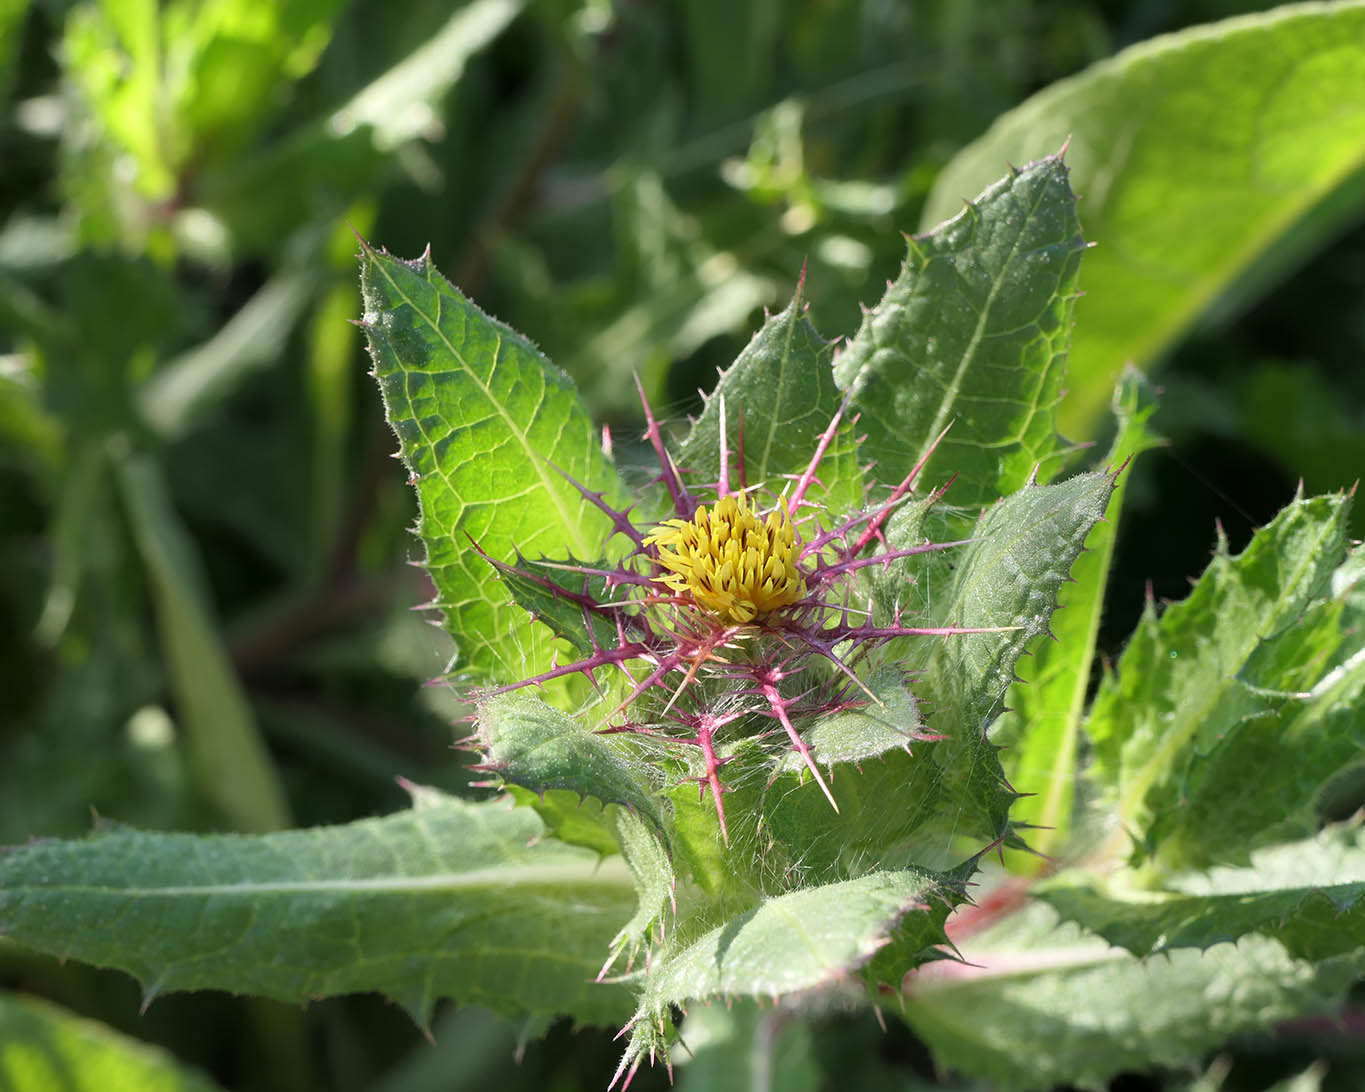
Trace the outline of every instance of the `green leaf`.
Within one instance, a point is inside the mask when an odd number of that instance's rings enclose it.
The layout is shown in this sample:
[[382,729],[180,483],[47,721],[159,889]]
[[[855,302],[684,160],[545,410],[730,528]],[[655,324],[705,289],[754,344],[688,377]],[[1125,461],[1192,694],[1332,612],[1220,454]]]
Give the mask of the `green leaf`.
[[751,841],[767,890],[782,890],[797,884],[854,878],[876,867],[953,870],[1008,834],[1009,809],[1016,797],[1004,778],[996,749],[979,732],[964,730],[938,737],[926,733],[918,709],[899,672],[881,669],[866,680],[881,704],[835,715],[811,729],[808,740],[818,764],[825,767],[839,810],[835,813],[798,758],[785,751],[777,774],[744,770],[745,757],[737,759],[735,814],[752,814],[761,826]]
[[548,835],[568,844],[590,849],[603,858],[621,852],[614,824],[615,813],[609,809],[585,806],[585,798],[567,790],[548,790],[540,794],[506,782],[502,787],[518,805],[528,807],[535,811],[545,825]]
[[280,272],[265,284],[207,341],[164,364],[138,393],[139,406],[148,425],[167,440],[181,438],[199,415],[238,387],[252,371],[285,360],[281,349],[313,295],[321,276],[311,269]]
[[157,467],[148,456],[126,456],[116,463],[116,473],[135,542],[142,557],[156,607],[163,657],[178,704],[198,788],[237,829],[261,832],[289,826],[289,805],[248,703],[213,621],[192,541],[174,514]]
[[[612,940],[611,964],[624,952],[630,964],[646,945],[652,928],[662,921],[667,908],[673,905],[675,878],[667,842],[639,814],[619,809],[615,816],[616,835],[624,857],[631,871],[639,898],[636,912]],[[660,924],[660,935],[665,928]]]
[[624,951],[632,960],[672,897],[674,877],[670,853],[670,837],[660,810],[642,775],[606,737],[581,726],[577,721],[523,691],[490,698],[479,706],[478,726],[485,757],[479,768],[494,772],[506,782],[543,798],[546,793],[568,792],[583,800],[591,796],[606,805],[617,804],[625,811],[600,823],[552,798],[547,809],[538,801],[532,803],[556,837],[602,851],[604,834],[619,844],[639,892],[638,911],[611,941],[612,961]]
[[1096,426],[1114,379],[1126,361],[1151,364],[1239,273],[1365,160],[1365,8],[1350,4],[1300,4],[1169,35],[1141,44],[1041,92],[1002,119],[942,171],[923,213],[925,226],[957,212],[960,200],[996,177],[1008,161],[1024,162],[1067,141],[1081,220],[1099,245],[1089,258],[1070,361],[1070,396],[1062,420],[1071,433],[1088,437]]
[[441,29],[411,54],[357,94],[326,122],[333,133],[345,135],[359,127],[370,128],[375,146],[386,153],[427,132],[444,93],[460,79],[471,58],[495,39],[525,6],[525,0],[473,0],[453,13]]
[[1070,1084],[1095,1088],[1123,1070],[1146,1071],[1154,1067],[1189,1068],[1235,1034],[1270,1028],[1283,1020],[1333,1011],[1362,967],[1358,956],[1316,966],[1291,958],[1276,941],[1254,936],[1202,952],[1179,950],[1141,961],[1072,926],[1057,927],[1054,912],[1036,903],[986,934],[955,941],[966,963],[937,962],[917,973],[907,988],[904,1013],[911,1027],[928,1044],[939,1064],[988,1081],[1003,1092]]
[[[1163,868],[1200,867],[1219,861],[1242,861],[1251,849],[1311,833],[1320,823],[1329,786],[1358,772],[1365,757],[1365,726],[1359,713],[1365,701],[1365,639],[1358,622],[1347,619],[1338,600],[1314,604],[1292,630],[1262,645],[1242,675],[1272,686],[1304,686],[1301,672],[1327,669],[1320,679],[1311,679],[1311,690],[1251,691],[1259,706],[1229,726],[1217,718],[1202,731],[1179,795],[1154,817],[1146,836]],[[1219,731],[1216,740],[1206,744],[1211,726]],[[1274,663],[1270,679],[1263,673]]]
[[[838,386],[852,391],[878,479],[894,484],[933,449],[924,480],[942,480],[955,473],[954,502],[971,507],[987,504],[1022,487],[1040,466],[1049,477],[1065,448],[1055,430],[1056,407],[1060,400],[1080,256],[1084,248],[1064,164],[1057,155],[1032,164],[992,186],[954,220],[909,241],[909,254],[901,273],[834,364]],[[933,450],[934,440],[951,425],[946,438]]]
[[584,1022],[613,1023],[623,1018],[630,1001],[622,987],[592,983],[610,940],[635,907],[633,884],[625,867],[583,849],[538,839],[545,829],[533,812],[499,803],[471,804],[421,789],[413,810],[342,826],[253,836],[200,836],[103,829],[80,841],[32,843],[0,854],[0,930],[17,943],[46,953],[128,971],[142,982],[147,999],[174,990],[220,989],[295,1002],[359,991],[383,991],[425,1023],[437,998],[451,997],[511,1014],[570,1014]]
[[[1104,464],[1117,472],[1106,518],[1095,523],[1086,540],[1087,547],[1070,568],[1073,582],[1059,588],[1057,610],[1050,623],[1051,637],[1035,638],[1029,650],[1031,657],[1018,663],[1025,677],[1011,686],[1007,700],[1010,709],[995,723],[990,738],[1005,749],[1002,756],[1009,781],[1025,795],[1012,809],[1012,819],[1034,827],[1028,841],[1037,854],[1053,854],[1069,837],[1081,730],[1104,597],[1125,490],[1132,470],[1122,471],[1137,456],[1160,442],[1145,426],[1155,407],[1154,394],[1136,369],[1128,369],[1114,393],[1114,411],[1118,419],[1118,434]],[[1011,866],[1034,873],[1045,863],[1042,855],[1013,856]]]
[[854,880],[807,888],[765,900],[759,905],[690,939],[675,942],[671,950],[654,953],[635,1020],[627,1061],[658,1044],[658,1030],[672,1006],[743,996],[775,998],[847,983],[892,937],[913,937],[916,950],[926,951],[943,940],[942,923],[948,908],[942,900],[946,889],[937,877],[918,871],[875,872]]
[[551,790],[568,790],[581,798],[592,797],[606,804],[620,804],[649,822],[666,845],[667,834],[660,811],[642,772],[631,765],[623,753],[604,736],[582,726],[578,721],[522,690],[489,698],[479,705],[477,717],[481,748],[485,755],[480,769],[492,771],[505,781],[539,794]]
[[[1186,807],[1192,771],[1218,748],[1218,740],[1242,722],[1288,760],[1294,748],[1280,745],[1274,722],[1256,724],[1255,719],[1275,712],[1291,699],[1269,693],[1263,688],[1297,690],[1312,682],[1303,674],[1314,669],[1315,658],[1303,655],[1302,639],[1318,640],[1318,628],[1300,624],[1310,605],[1328,593],[1332,574],[1343,557],[1350,498],[1340,495],[1294,500],[1234,558],[1221,535],[1214,558],[1188,597],[1159,616],[1150,602],[1115,671],[1103,681],[1085,728],[1094,743],[1095,773],[1116,795],[1120,822],[1139,839],[1139,848],[1150,853],[1154,817]],[[1283,793],[1297,800],[1310,796],[1316,786],[1290,783],[1287,770],[1247,793],[1244,779],[1250,754],[1239,748],[1219,787],[1235,784],[1253,814],[1274,812]],[[1196,841],[1217,850],[1245,843],[1245,824],[1240,831],[1228,827],[1226,838],[1205,827],[1183,843],[1192,852]],[[1327,706],[1311,706],[1321,715],[1339,707],[1335,691]]]
[[1365,842],[1359,829],[1325,834],[1306,842],[1291,843],[1253,854],[1251,868],[1218,868],[1171,882],[1172,890],[1154,891],[1125,888],[1091,873],[1062,873],[1036,892],[1063,917],[1138,955],[1181,948],[1204,949],[1256,933],[1277,940],[1292,957],[1316,962],[1365,949]]
[[172,1092],[212,1092],[217,1086],[182,1064],[165,1051],[119,1033],[96,1021],[80,1018],[52,1004],[37,999],[0,993],[0,1086],[7,1092]]
[[610,528],[610,520],[559,473],[614,497],[621,489],[571,382],[520,335],[485,315],[438,273],[427,255],[410,264],[365,247],[361,256],[366,331],[388,418],[399,438],[401,455],[414,476],[421,508],[419,533],[426,547],[425,565],[437,588],[437,602],[468,670],[507,682],[549,667],[553,639],[501,595],[488,565],[470,546],[471,537],[491,557],[509,562],[516,552],[598,557]]
[[[988,508],[972,533],[970,544],[928,562],[936,567],[920,579],[920,588],[890,589],[895,595],[934,595],[926,603],[925,625],[967,627],[1016,627],[999,633],[965,634],[927,641],[922,638],[909,647],[923,664],[925,673],[918,690],[930,705],[926,720],[932,731],[952,732],[956,724],[983,733],[999,713],[1017,661],[1031,641],[1047,631],[1062,586],[1094,524],[1104,516],[1115,482],[1110,474],[1090,471],[1053,485],[1027,487]],[[954,566],[949,589],[930,592],[945,560]]]
[[337,215],[352,195],[376,191],[393,162],[394,151],[430,132],[433,119],[449,115],[446,99],[473,57],[497,38],[523,8],[523,0],[473,0],[450,13],[417,48],[340,105],[256,153],[247,152],[206,171],[195,191],[205,208],[228,224],[242,248],[274,248],[278,239],[318,215],[319,201],[335,194]]
[[[807,731],[804,737],[818,765],[830,767],[843,763],[858,765],[866,761],[884,758],[888,752],[899,750],[910,752],[915,742],[933,738],[926,734],[918,707],[900,671],[883,667],[872,670],[863,681],[876,702],[869,702],[861,708],[842,711],[823,718]],[[785,751],[779,768],[784,773],[799,773],[806,767],[803,758],[794,751]]]
[[[799,475],[809,465],[821,437],[839,409],[843,398],[830,372],[834,346],[820,337],[808,318],[800,287],[787,309],[769,319],[725,372],[679,451],[677,462],[695,473],[698,481],[718,481],[722,406],[726,417],[725,441],[732,463],[742,446],[747,484],[763,484],[777,494],[785,485],[781,475]],[[812,488],[810,498],[825,503],[833,512],[846,512],[863,504],[863,483],[855,444],[845,421],[819,465],[819,485]],[[733,487],[739,480],[731,469]]]

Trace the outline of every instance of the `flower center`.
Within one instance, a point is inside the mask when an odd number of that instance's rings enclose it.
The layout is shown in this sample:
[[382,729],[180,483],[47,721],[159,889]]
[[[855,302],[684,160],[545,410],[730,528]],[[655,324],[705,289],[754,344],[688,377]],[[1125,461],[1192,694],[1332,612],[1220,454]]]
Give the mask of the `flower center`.
[[796,602],[807,594],[806,584],[796,566],[796,534],[784,507],[778,506],[764,519],[749,508],[745,496],[725,495],[710,509],[700,505],[692,520],[674,519],[663,522],[646,537],[645,544],[657,546],[657,561],[665,572],[654,579],[674,592],[688,595],[700,606],[735,624],[747,624],[761,615]]

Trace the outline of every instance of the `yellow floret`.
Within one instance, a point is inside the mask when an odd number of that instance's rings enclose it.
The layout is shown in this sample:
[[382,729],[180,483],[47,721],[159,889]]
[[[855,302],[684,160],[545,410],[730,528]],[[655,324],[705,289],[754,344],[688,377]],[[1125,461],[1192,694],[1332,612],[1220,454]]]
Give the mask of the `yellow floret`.
[[780,506],[763,519],[749,507],[743,494],[723,497],[710,509],[700,505],[692,520],[672,519],[660,524],[645,539],[646,544],[656,546],[658,563],[667,571],[654,579],[676,593],[691,597],[694,602],[731,623],[746,624],[767,613],[802,599],[808,592],[797,567],[796,533],[784,508]]

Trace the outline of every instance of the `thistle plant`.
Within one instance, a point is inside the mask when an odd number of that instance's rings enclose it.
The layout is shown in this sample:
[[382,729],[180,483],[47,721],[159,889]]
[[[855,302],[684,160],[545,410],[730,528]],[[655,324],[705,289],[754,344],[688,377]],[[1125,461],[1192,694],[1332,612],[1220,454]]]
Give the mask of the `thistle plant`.
[[[626,538],[631,552],[612,570],[553,560],[510,565],[484,555],[514,589],[531,587],[563,609],[582,612],[591,653],[493,691],[495,695],[579,672],[595,682],[598,669],[620,668],[628,691],[612,711],[597,714],[603,734],[629,732],[661,740],[687,768],[690,748],[701,770],[694,778],[714,802],[722,840],[729,843],[720,770],[734,756],[723,744],[722,733],[735,737],[780,737],[804,766],[836,812],[839,806],[805,738],[806,729],[839,712],[884,703],[863,678],[896,662],[877,667],[876,649],[901,638],[1001,632],[1003,627],[919,626],[905,624],[899,604],[887,624],[878,624],[870,590],[856,579],[865,569],[888,571],[894,562],[967,544],[960,541],[891,548],[882,530],[890,516],[910,500],[916,480],[937,442],[883,501],[834,517],[810,497],[824,456],[839,428],[849,399],[840,404],[801,472],[775,492],[773,485],[746,482],[742,425],[737,431],[733,489],[724,397],[718,399],[721,441],[718,480],[690,486],[667,450],[657,420],[641,388],[646,430],[674,516],[643,528],[572,478],[569,482],[611,520],[612,534]],[[942,488],[918,500],[921,513],[943,496]],[[905,746],[931,736],[907,727]]]
[[[1052,428],[1082,242],[1060,156],[1018,170],[942,231],[911,242],[901,277],[847,345],[827,343],[808,321],[804,276],[790,305],[770,318],[722,379],[685,437],[672,439],[640,388],[643,436],[658,471],[633,499],[611,471],[609,439],[597,444],[571,391],[525,340],[479,313],[423,259],[409,265],[366,249],[367,329],[377,376],[423,507],[418,529],[448,629],[465,636],[477,611],[516,634],[496,660],[458,659],[450,680],[475,698],[480,771],[538,814],[555,837],[624,856],[638,890],[636,914],[614,935],[596,979],[627,984],[640,996],[619,1078],[667,1048],[674,1017],[691,1000],[752,991],[780,996],[864,985],[893,992],[911,967],[952,953],[942,926],[984,854],[1027,843],[1008,813],[1016,794],[987,735],[1026,643],[1045,631],[1061,584],[1116,483],[1113,466],[1047,486],[1068,449]],[[533,463],[519,469],[545,520],[484,514],[479,452],[465,442],[460,460],[444,455],[432,380],[413,366],[437,350],[459,362],[492,352],[491,372],[465,365],[471,397],[505,382],[532,391],[525,441]],[[952,267],[970,279],[974,262],[1011,264],[1022,250],[1048,290],[991,316],[991,277],[969,288],[1000,333],[978,330],[996,353],[1032,352],[1041,367],[996,378],[987,368],[960,370],[958,332],[926,316],[926,289]],[[793,968],[782,954],[745,954],[746,941],[766,948],[771,929],[815,927],[833,901],[858,908],[855,925],[836,938],[840,956]],[[744,921],[724,950],[742,967],[758,957],[769,986],[733,981],[711,946]],[[470,559],[501,578],[471,601]],[[544,425],[551,442],[543,448],[529,431]]]
[[732,1067],[773,1055],[782,1030],[852,1009],[905,1020],[944,1064],[1006,1089],[1101,1084],[1121,1069],[1193,1066],[1233,1034],[1332,1010],[1365,968],[1365,849],[1357,822],[1336,823],[1358,803],[1365,680],[1365,560],[1347,539],[1350,495],[1298,496],[1237,555],[1223,538],[1189,598],[1164,610],[1150,602],[1128,647],[1089,695],[1108,565],[1130,462],[1152,446],[1153,393],[1134,369],[1118,377],[1110,449],[1078,452],[1056,429],[1084,244],[1064,161],[1057,155],[1012,170],[947,222],[907,241],[905,265],[846,341],[826,342],[808,318],[804,282],[724,372],[694,422],[662,422],[640,389],[651,480],[632,488],[568,380],[526,339],[482,312],[423,257],[408,263],[362,243],[363,326],[388,419],[421,504],[417,532],[437,618],[458,648],[442,684],[471,700],[484,799],[469,800],[408,783],[411,809],[342,826],[255,836],[158,834],[103,827],[82,841],[36,843],[0,854],[0,928],[23,946],[127,970],[142,980],[145,1002],[169,990],[220,988],[292,1001],[380,990],[426,1028],[440,998],[483,1004],[538,1028],[562,1015],[627,1037],[614,1081],[628,1084],[644,1063],[720,1053]]

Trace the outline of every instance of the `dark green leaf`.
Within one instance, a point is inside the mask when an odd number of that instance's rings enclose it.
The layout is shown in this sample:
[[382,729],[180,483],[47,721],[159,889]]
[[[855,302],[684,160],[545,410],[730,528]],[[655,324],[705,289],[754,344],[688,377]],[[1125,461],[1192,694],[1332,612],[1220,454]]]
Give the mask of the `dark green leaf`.
[[1036,904],[984,935],[956,942],[967,963],[936,962],[913,978],[906,994],[905,1018],[943,1066],[986,1080],[1003,1092],[1067,1085],[1099,1087],[1121,1071],[1189,1067],[1231,1037],[1297,1017],[1332,1012],[1360,970],[1360,959],[1340,959],[1316,967],[1291,958],[1276,941],[1254,936],[1204,952],[1180,950],[1142,961],[1070,926],[1057,927],[1054,912]]
[[191,539],[176,517],[155,463],[147,456],[129,456],[117,464],[117,476],[138,550],[143,558],[156,607],[164,660],[178,703],[199,791],[238,829],[268,832],[289,825],[288,803],[250,707],[216,628]]
[[[564,641],[580,656],[589,657],[600,647],[610,646],[618,640],[615,628],[602,612],[585,609],[584,600],[599,603],[605,599],[605,578],[588,576],[563,568],[559,564],[531,561],[518,555],[514,564],[495,563],[497,576],[507,588],[515,602],[536,620],[546,625],[553,634]],[[586,567],[602,568],[604,564],[599,562]]]
[[[882,704],[840,714],[812,728],[808,739],[818,764],[828,768],[828,779],[839,809],[836,813],[794,754],[785,754],[778,774],[746,778],[737,773],[736,812],[751,806],[762,824],[753,843],[769,890],[858,876],[876,867],[916,867],[940,870],[956,868],[1008,834],[1008,812],[1015,797],[1001,771],[997,750],[979,733],[967,730],[936,739],[924,730],[915,701],[896,672],[880,671],[868,680]],[[756,788],[763,789],[751,805]]]
[[147,998],[175,990],[221,989],[295,1002],[359,991],[383,991],[424,1022],[441,996],[482,1004],[510,1014],[571,1014],[582,1021],[612,1023],[622,1019],[630,1001],[622,987],[592,983],[612,937],[632,913],[636,895],[624,864],[539,837],[545,828],[531,811],[501,803],[471,804],[421,789],[411,811],[342,826],[255,836],[199,836],[104,829],[78,842],[36,842],[0,853],[0,931],[34,950],[128,971],[142,981]]

